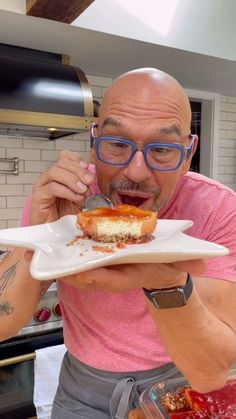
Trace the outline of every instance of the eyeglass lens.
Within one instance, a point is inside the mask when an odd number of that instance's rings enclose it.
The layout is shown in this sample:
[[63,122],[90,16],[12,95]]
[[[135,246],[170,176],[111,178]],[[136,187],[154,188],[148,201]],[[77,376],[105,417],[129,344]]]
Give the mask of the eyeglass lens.
[[[173,169],[177,167],[180,163],[182,159],[182,153],[181,149],[173,144],[171,147],[166,146],[162,145],[149,145],[144,149],[145,157],[147,164],[151,167],[155,169],[159,168],[163,170]],[[131,146],[131,144],[121,140],[112,140],[100,138],[97,145],[98,157],[105,162],[112,164],[120,165],[125,164],[130,161],[131,158],[136,150],[136,149]]]

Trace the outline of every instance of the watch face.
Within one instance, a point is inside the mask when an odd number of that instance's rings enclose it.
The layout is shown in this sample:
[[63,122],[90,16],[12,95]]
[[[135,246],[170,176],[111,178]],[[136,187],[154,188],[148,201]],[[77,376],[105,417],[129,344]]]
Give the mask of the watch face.
[[178,289],[168,291],[168,290],[163,291],[153,292],[152,299],[154,305],[158,308],[170,308],[181,307],[185,305],[186,304],[186,300],[185,295],[183,289],[180,288],[176,288]]

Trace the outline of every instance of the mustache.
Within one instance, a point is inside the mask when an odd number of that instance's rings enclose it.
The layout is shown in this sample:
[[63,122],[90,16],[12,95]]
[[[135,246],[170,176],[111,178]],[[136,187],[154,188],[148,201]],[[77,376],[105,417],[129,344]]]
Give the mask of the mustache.
[[123,180],[125,181],[117,182],[112,182],[110,186],[110,190],[111,194],[114,190],[126,190],[140,192],[144,192],[150,194],[151,194],[157,197],[159,195],[160,191],[160,189],[154,188],[147,185],[146,184],[145,182],[135,183],[131,181],[127,180]]

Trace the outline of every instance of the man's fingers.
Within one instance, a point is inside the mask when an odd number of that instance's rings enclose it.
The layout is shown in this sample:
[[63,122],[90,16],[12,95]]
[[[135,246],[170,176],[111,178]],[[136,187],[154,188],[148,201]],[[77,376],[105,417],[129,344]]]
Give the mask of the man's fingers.
[[[105,268],[98,268],[88,271],[72,275],[66,277],[61,279],[63,281],[77,288],[84,290],[91,290],[116,292],[118,293],[126,290],[125,286],[124,275],[117,270],[109,267],[109,269]],[[127,286],[127,290],[131,287]]]
[[197,275],[200,274],[204,273],[204,270],[205,272],[207,266],[206,261],[205,259],[197,259],[195,260],[182,261],[174,262],[173,264],[175,267],[181,271],[186,272]]
[[78,162],[65,159],[60,159],[57,163],[57,167],[64,169],[68,171],[74,175],[74,176],[80,180],[87,186],[91,185],[94,182],[95,178],[95,174],[90,172],[88,169],[88,163],[84,161],[80,161],[78,164]]
[[173,282],[173,278],[176,278],[182,272],[189,272],[192,274],[198,274],[203,273],[206,267],[206,263],[204,259],[198,259],[200,260],[183,261],[170,264],[125,264],[99,268],[62,278],[62,280],[82,290],[87,290],[108,291],[118,293],[127,291],[131,289],[146,287],[157,288],[162,288]]
[[26,252],[24,254],[24,260],[27,262],[31,262],[34,252],[30,250],[26,250]]
[[78,163],[83,162],[85,162],[84,158],[78,153],[74,151],[67,150],[63,150],[59,152],[58,160],[63,158],[74,161]]
[[[52,165],[47,171],[42,173],[39,177],[37,181],[34,186],[34,191],[42,191],[44,195],[44,199],[52,198],[50,197],[53,196],[70,200],[76,200],[76,196],[72,194],[84,195],[87,194],[89,186],[93,183],[95,178],[95,174],[90,172],[87,168],[88,164],[82,160],[72,160],[63,158],[59,160],[56,164]],[[70,190],[72,195],[71,197],[69,192]],[[55,184],[59,185],[55,188]],[[64,191],[67,194],[63,195]]]

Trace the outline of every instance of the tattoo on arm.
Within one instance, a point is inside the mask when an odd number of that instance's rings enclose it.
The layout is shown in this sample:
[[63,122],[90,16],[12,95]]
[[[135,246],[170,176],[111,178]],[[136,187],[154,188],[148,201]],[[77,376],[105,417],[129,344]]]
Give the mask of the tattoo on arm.
[[8,315],[12,314],[14,310],[12,306],[11,306],[9,302],[5,301],[4,300],[1,304],[0,302],[0,316],[7,315]]
[[12,281],[16,273],[16,267],[19,262],[18,260],[15,264],[14,264],[4,272],[0,278],[0,296],[2,296],[4,292],[10,284]]
[[[16,274],[17,264],[19,263],[19,259],[18,261],[5,271],[0,277],[0,317],[6,315],[6,316],[12,314],[14,310],[14,308],[9,302],[6,298],[7,290],[10,285],[14,279],[14,278]],[[47,280],[46,282],[42,284],[40,296],[40,298],[44,295],[50,285],[53,281],[49,283]]]
[[[13,280],[14,277],[16,273],[16,267],[19,262],[18,260],[15,264],[14,264],[3,273],[0,278],[0,297],[2,297]],[[0,302],[0,316],[12,314],[14,310],[12,306],[8,301],[4,300]]]

